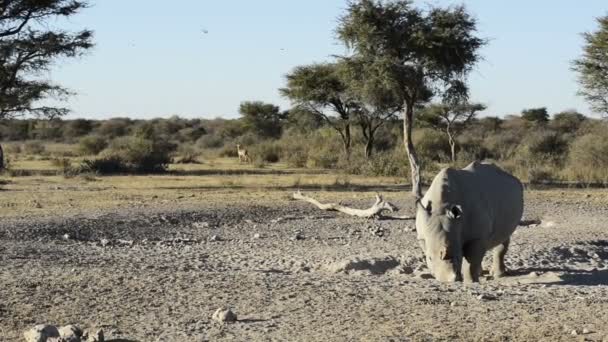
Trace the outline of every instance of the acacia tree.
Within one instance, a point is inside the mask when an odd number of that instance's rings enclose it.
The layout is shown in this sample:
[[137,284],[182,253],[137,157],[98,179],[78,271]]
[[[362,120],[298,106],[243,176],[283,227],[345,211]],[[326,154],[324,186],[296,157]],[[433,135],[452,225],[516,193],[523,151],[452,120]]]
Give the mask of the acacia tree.
[[524,109],[521,116],[524,119],[528,121],[537,123],[542,125],[543,124],[547,123],[549,120],[549,115],[546,107],[542,107],[538,108]]
[[361,129],[365,144],[364,149],[365,156],[369,159],[373,153],[376,134],[379,128],[385,124],[390,119],[395,117],[402,108],[402,105],[391,89],[383,84],[379,78],[369,79],[363,79],[373,73],[366,70],[370,65],[361,62],[361,60],[347,59],[339,63],[340,77],[346,85],[349,96],[356,105],[354,112],[353,110],[354,121]]
[[75,33],[53,28],[48,24],[58,19],[71,17],[87,6],[86,2],[74,0],[2,0],[0,4],[0,118],[9,118],[25,114],[30,114],[50,118],[61,116],[67,113],[67,109],[47,106],[38,106],[36,102],[51,97],[62,99],[71,93],[68,90],[45,79],[38,77],[49,70],[53,62],[64,57],[77,57],[92,46],[92,31],[86,30]]
[[240,105],[239,112],[242,116],[242,120],[246,129],[252,131],[260,137],[271,138],[278,138],[281,134],[283,121],[285,120],[287,114],[281,112],[279,107],[275,105],[258,101],[254,101],[252,102],[242,102]]
[[68,90],[39,76],[48,71],[53,62],[62,57],[77,57],[92,46],[92,31],[86,30],[75,33],[53,28],[49,24],[60,18],[71,17],[87,6],[87,2],[74,0],[1,0],[0,5],[0,120],[28,114],[49,118],[61,116],[67,113],[68,109],[39,105],[38,101],[51,97],[58,99],[64,99],[70,94]]
[[478,51],[486,42],[476,36],[476,20],[461,6],[442,8],[431,8],[427,11],[416,8],[410,0],[377,1],[373,0],[350,1],[345,15],[341,18],[337,32],[339,38],[352,52],[346,59],[357,60],[367,64],[369,73],[364,79],[382,83],[393,91],[398,101],[403,106],[403,119],[404,142],[411,170],[412,191],[416,198],[422,198],[419,162],[412,139],[415,107],[426,102],[434,95],[440,94],[444,97],[457,98],[466,98],[468,94],[466,83],[466,77],[479,58]]
[[446,133],[450,147],[451,153],[451,161],[456,162],[456,139],[472,121],[478,112],[486,109],[486,105],[475,103],[462,103],[460,104],[435,104],[428,107],[421,118],[428,123],[434,128]]
[[585,40],[585,44],[582,57],[573,62],[573,70],[579,73],[579,82],[582,88],[578,93],[588,101],[594,111],[608,115],[608,15],[597,19],[600,28],[595,32],[582,34]]
[[336,131],[340,136],[343,144],[344,152],[348,158],[351,152],[351,122],[354,111],[357,107],[356,103],[350,98],[347,92],[347,87],[340,77],[337,64],[333,63],[323,63],[296,67],[290,74],[286,75],[287,87],[280,89],[280,93],[291,100],[296,106],[300,106],[316,115]]

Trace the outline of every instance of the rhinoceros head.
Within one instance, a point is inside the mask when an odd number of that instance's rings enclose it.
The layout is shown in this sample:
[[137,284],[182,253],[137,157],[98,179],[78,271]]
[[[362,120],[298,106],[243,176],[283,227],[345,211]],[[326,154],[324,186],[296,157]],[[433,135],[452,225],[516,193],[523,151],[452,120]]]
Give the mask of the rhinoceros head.
[[447,282],[462,281],[461,267],[462,263],[462,244],[461,240],[462,220],[463,211],[461,206],[457,204],[440,204],[435,209],[430,201],[425,205],[418,201],[418,208],[416,216],[416,228],[420,245],[425,255],[427,264],[434,277],[440,281]]

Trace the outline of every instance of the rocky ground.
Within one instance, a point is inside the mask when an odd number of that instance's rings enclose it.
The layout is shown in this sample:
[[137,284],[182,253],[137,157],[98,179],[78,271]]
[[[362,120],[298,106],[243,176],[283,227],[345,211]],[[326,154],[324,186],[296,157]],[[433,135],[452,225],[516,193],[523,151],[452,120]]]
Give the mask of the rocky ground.
[[[122,209],[115,213],[91,213],[71,217],[10,219],[0,224],[0,341],[21,341],[23,331],[37,324],[77,324],[84,328],[103,328],[107,340],[122,341],[432,341],[440,340],[543,341],[608,340],[608,264],[607,205],[584,201],[568,202],[537,196],[526,202],[526,218],[541,218],[541,225],[517,228],[506,261],[515,274],[501,280],[483,279],[480,285],[442,284],[432,280],[424,267],[411,221],[358,219],[319,210],[306,203],[289,201],[234,207],[212,203],[190,208]],[[211,317],[221,307],[230,307],[239,318],[235,323],[218,324]],[[413,212],[407,201],[395,201],[403,206],[401,215]],[[368,203],[357,202],[355,206],[365,207]]]

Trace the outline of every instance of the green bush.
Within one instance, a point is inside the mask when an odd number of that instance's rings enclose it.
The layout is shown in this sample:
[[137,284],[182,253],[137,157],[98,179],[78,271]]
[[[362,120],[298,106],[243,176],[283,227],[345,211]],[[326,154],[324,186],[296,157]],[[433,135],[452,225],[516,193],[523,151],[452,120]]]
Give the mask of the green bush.
[[102,174],[107,174],[128,173],[129,169],[123,160],[116,156],[108,156],[90,160],[83,160],[81,167],[81,172],[89,173]]
[[79,152],[83,155],[96,155],[105,149],[108,145],[107,139],[99,136],[86,136],[81,138],[79,142],[78,148]]
[[171,154],[174,150],[175,146],[164,141],[155,141],[138,137],[121,137],[112,141],[109,147],[104,151],[103,156],[105,161],[110,164],[119,161],[117,166],[122,166],[114,168],[110,167],[109,169],[119,169],[123,166],[128,172],[141,173],[153,173],[166,171],[167,166],[171,161]]

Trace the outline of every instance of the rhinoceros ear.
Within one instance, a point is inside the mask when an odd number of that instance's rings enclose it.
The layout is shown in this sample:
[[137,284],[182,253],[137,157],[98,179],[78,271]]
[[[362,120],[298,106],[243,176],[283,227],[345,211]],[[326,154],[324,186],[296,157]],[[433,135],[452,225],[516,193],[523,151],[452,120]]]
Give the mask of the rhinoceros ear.
[[453,205],[452,207],[447,210],[447,216],[452,219],[457,219],[461,217],[463,212],[462,211],[462,207],[459,205]]
[[419,198],[417,201],[416,199],[416,204],[419,206],[429,214],[432,212],[432,203],[429,201],[426,207],[423,205],[421,200]]

